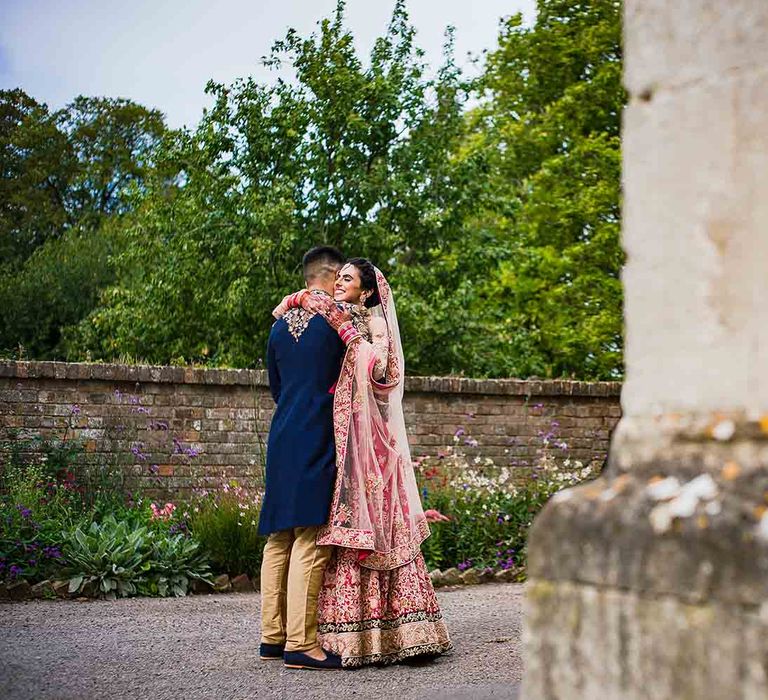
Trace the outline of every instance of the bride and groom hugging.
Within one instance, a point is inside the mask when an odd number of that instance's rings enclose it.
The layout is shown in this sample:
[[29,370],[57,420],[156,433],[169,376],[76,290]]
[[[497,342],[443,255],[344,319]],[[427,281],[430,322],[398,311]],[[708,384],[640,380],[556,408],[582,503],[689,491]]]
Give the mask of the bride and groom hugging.
[[430,534],[412,467],[402,408],[404,371],[403,353],[391,289],[382,273],[364,258],[345,259],[335,248],[322,246],[308,251],[302,260],[306,289],[286,297],[273,313],[277,319],[269,336],[267,360],[270,390],[277,405],[268,437],[265,493],[258,531],[267,537],[261,573],[262,616],[260,658],[283,659],[287,668],[337,668],[389,663],[417,656],[437,656],[452,647],[419,545]]

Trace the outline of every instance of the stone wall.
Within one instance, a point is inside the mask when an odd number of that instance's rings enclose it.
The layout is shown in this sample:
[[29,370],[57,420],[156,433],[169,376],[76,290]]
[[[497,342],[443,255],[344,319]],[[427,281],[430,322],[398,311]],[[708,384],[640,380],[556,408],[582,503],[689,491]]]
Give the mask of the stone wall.
[[[266,437],[273,407],[264,370],[226,370],[96,364],[0,361],[0,438],[15,429],[33,433],[62,435],[67,428],[86,444],[85,459],[100,464],[118,464],[141,488],[178,490],[193,487],[202,476],[218,476],[250,482],[260,479]],[[458,446],[472,456],[490,456],[499,466],[524,467],[535,462],[544,434],[554,433],[572,457],[587,461],[604,458],[610,432],[620,416],[620,384],[559,381],[479,380],[460,378],[410,377],[406,380],[406,419],[414,456],[436,455],[453,445],[456,430],[464,429]]]

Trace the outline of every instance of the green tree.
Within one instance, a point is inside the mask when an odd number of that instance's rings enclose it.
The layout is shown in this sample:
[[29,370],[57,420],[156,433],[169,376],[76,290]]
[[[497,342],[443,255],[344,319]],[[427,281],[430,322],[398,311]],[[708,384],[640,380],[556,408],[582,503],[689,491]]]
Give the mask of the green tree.
[[131,192],[141,188],[148,175],[155,170],[154,154],[166,130],[163,114],[159,110],[149,109],[130,100],[119,98],[89,97],[80,96],[54,115],[57,127],[66,135],[76,164],[64,197],[71,220],[82,226],[97,226],[104,215],[127,212],[132,206]]
[[495,366],[484,371],[513,375],[570,376],[586,379],[617,379],[622,373],[622,295],[619,275],[623,259],[619,241],[620,215],[620,115],[626,97],[621,84],[621,8],[619,0],[596,0],[587,4],[570,0],[540,0],[535,25],[524,28],[518,15],[503,23],[497,48],[488,55],[482,85],[487,95],[485,103],[472,115],[481,147],[489,152],[492,186],[477,225],[493,228],[505,241],[500,262],[479,296],[479,312],[490,330],[488,355]]
[[120,228],[113,225],[116,218],[129,212],[149,172],[154,172],[153,154],[165,130],[162,114],[126,100],[78,97],[70,105],[54,113],[19,89],[0,93],[0,306],[5,310],[0,318],[0,349],[12,353],[22,346],[31,357],[46,358],[61,356],[62,329],[77,323],[93,309],[101,289],[115,280],[111,257],[119,249]]
[[[159,362],[188,360],[251,366],[262,357],[270,324],[270,311],[283,294],[300,286],[299,261],[306,248],[328,242],[351,254],[369,256],[389,274],[399,292],[419,269],[426,274],[446,246],[461,235],[462,211],[472,205],[462,185],[476,182],[477,163],[470,159],[456,160],[451,157],[465,130],[462,109],[467,90],[452,62],[449,36],[446,65],[434,80],[428,77],[402,2],[397,1],[387,33],[376,41],[367,66],[357,57],[352,36],[344,26],[344,2],[340,2],[334,16],[321,22],[317,33],[305,39],[292,30],[275,45],[265,65],[291,67],[294,79],[263,86],[248,77],[230,86],[209,83],[213,104],[193,133],[179,133],[165,143],[161,158],[165,169],[180,173],[172,188],[164,180],[149,182],[147,195],[134,215],[126,219],[127,248],[119,260],[119,283],[104,293],[101,307],[82,323],[69,348],[76,355],[88,350],[102,358],[123,354]],[[427,356],[431,339],[415,332],[409,343],[417,356]],[[405,302],[405,322],[415,329],[424,310]]]
[[49,113],[47,106],[39,103],[20,89],[0,91],[0,264],[20,264],[42,243],[61,234],[70,218],[62,195],[67,190],[72,164],[68,139],[56,126],[55,117]]

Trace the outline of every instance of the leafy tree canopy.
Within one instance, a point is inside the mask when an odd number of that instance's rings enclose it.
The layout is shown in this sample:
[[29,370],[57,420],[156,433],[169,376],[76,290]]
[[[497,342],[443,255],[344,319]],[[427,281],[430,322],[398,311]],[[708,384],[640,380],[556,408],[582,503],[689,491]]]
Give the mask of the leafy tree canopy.
[[526,28],[518,15],[502,20],[497,46],[486,54],[482,77],[469,82],[453,62],[453,32],[448,29],[442,66],[432,75],[424,62],[402,0],[396,1],[390,24],[365,61],[355,51],[353,37],[344,24],[344,2],[306,38],[291,29],[262,61],[287,76],[263,85],[248,77],[229,85],[208,83],[211,105],[195,130],[166,131],[161,114],[124,100],[81,98],[54,114],[19,90],[0,93],[0,246],[5,261],[0,269],[0,302],[16,309],[0,322],[0,348],[23,343],[36,356],[255,366],[262,359],[274,304],[302,284],[299,263],[305,249],[323,243],[339,246],[346,254],[369,256],[388,276],[395,290],[410,372],[496,376],[572,376],[587,379],[617,378],[621,375],[620,116],[625,97],[621,84],[621,16],[619,0],[539,0],[536,24]]

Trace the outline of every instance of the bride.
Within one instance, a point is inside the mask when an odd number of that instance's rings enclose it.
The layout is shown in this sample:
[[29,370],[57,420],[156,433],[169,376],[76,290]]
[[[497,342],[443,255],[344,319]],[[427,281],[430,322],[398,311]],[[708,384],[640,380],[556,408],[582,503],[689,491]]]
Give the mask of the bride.
[[452,648],[419,544],[430,534],[412,467],[403,414],[404,361],[393,296],[385,276],[365,258],[353,258],[337,272],[334,300],[300,292],[285,299],[290,305],[302,305],[306,310],[322,314],[347,346],[338,382],[334,389],[334,426],[337,472],[329,522],[319,530],[317,544],[335,546],[318,600],[318,637],[323,648],[342,657],[343,667],[390,663],[417,656],[435,656]]

